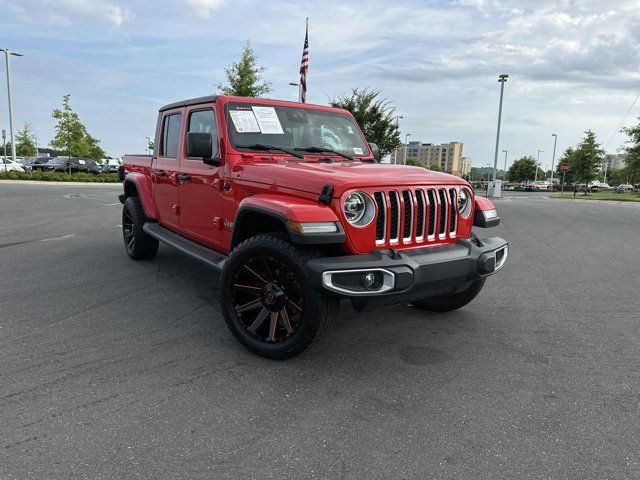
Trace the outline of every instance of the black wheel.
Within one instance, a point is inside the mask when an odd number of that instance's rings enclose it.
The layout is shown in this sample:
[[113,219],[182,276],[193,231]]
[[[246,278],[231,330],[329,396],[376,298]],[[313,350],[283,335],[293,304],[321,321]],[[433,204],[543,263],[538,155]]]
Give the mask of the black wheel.
[[319,256],[319,252],[313,248],[303,248],[276,234],[265,234],[253,237],[243,242],[234,249],[227,260],[220,279],[220,301],[225,320],[232,333],[244,347],[256,354],[275,359],[286,359],[299,354],[312,344],[328,327],[337,313],[338,305],[337,300],[325,297],[311,287],[305,265],[309,259]]
[[438,312],[446,312],[455,310],[464,306],[473,300],[480,292],[485,282],[485,277],[472,282],[467,288],[459,292],[453,294],[437,296],[422,299],[412,302],[413,305],[419,308],[426,310]]
[[140,200],[136,197],[128,197],[125,201],[123,208],[122,221],[122,225],[124,242],[127,253],[134,260],[150,259],[156,255],[158,248],[158,240],[150,236],[143,231],[143,227],[145,220],[145,215]]

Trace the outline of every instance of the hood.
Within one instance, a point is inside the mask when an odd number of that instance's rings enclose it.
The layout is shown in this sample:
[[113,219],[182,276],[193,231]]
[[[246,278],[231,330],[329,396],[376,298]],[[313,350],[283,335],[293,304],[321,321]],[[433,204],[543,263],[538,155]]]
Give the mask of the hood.
[[325,184],[330,183],[334,186],[334,196],[338,196],[346,190],[359,187],[429,185],[457,185],[468,184],[465,180],[453,175],[432,171],[422,167],[382,164],[356,161],[352,162],[344,162],[324,163],[280,160],[271,162],[247,162],[240,167],[241,171],[240,178],[245,181],[267,184],[314,193],[319,193]]

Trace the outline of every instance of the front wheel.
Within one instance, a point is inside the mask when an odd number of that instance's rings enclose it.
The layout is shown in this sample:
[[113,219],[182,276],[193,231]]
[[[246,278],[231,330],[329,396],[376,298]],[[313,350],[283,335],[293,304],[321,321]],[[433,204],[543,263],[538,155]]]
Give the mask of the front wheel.
[[485,282],[485,277],[472,282],[468,287],[461,291],[453,294],[436,296],[421,299],[411,302],[414,306],[425,310],[437,312],[446,312],[456,310],[466,305],[474,299],[479,293],[483,287]]
[[244,241],[233,250],[227,260],[220,278],[220,294],[221,308],[228,327],[239,342],[251,352],[273,359],[285,359],[298,355],[312,344],[328,327],[337,313],[338,302],[322,295],[312,288],[305,265],[309,259],[319,256],[319,252],[312,248],[303,248],[290,242],[286,237],[275,234],[262,234]]
[[150,259],[156,255],[159,243],[158,240],[147,234],[143,229],[145,220],[145,216],[143,208],[138,197],[128,197],[125,201],[123,208],[122,221],[123,237],[126,251],[130,258],[137,260]]

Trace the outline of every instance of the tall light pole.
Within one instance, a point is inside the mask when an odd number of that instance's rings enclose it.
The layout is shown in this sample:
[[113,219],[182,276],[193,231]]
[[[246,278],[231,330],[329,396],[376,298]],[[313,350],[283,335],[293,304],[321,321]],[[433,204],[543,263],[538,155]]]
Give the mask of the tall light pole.
[[508,152],[505,148],[501,151],[504,152],[505,156],[504,161],[504,169],[503,180],[506,180],[507,162],[507,156]]
[[8,106],[9,118],[10,135],[12,155],[12,161],[15,162],[16,160],[16,154],[14,136],[13,130],[12,107],[11,87],[10,70],[10,65],[9,56],[15,56],[19,57],[23,55],[5,48],[0,48],[5,54],[6,73],[7,79]]
[[500,74],[499,77],[498,82],[501,83],[498,120],[495,150],[494,160],[493,181],[495,187],[495,183],[497,172],[497,166],[499,146],[499,142],[501,123],[501,118],[503,99],[504,85],[506,82],[509,74]]
[[301,84],[294,82],[289,82],[290,87],[291,86],[295,86],[298,87],[298,98],[300,102],[301,96]]
[[545,151],[538,149],[537,152],[537,158],[535,168],[535,178],[534,183],[537,182],[538,171],[539,157],[540,153]]
[[[399,119],[403,119],[404,117],[400,115],[399,116],[395,116],[398,132],[399,134]],[[397,164],[397,146],[394,150],[394,164]]]
[[408,144],[408,137],[412,134],[408,133],[406,134],[405,135],[405,144],[403,160],[403,164],[406,165],[407,156]]
[[552,137],[554,137],[554,144],[552,157],[551,172],[551,179],[552,189],[553,187],[553,179],[554,169],[554,165],[556,150],[557,138],[557,134],[553,133],[555,134],[552,134]]

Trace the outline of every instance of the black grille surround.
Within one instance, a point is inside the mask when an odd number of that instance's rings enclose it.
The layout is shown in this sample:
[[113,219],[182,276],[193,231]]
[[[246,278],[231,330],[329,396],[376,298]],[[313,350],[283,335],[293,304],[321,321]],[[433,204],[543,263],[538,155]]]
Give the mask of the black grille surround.
[[380,189],[373,192],[373,196],[377,209],[375,236],[375,243],[378,248],[386,246],[406,246],[446,242],[450,239],[457,239],[459,218],[457,206],[457,202],[459,187],[431,186],[418,186],[420,187]]

